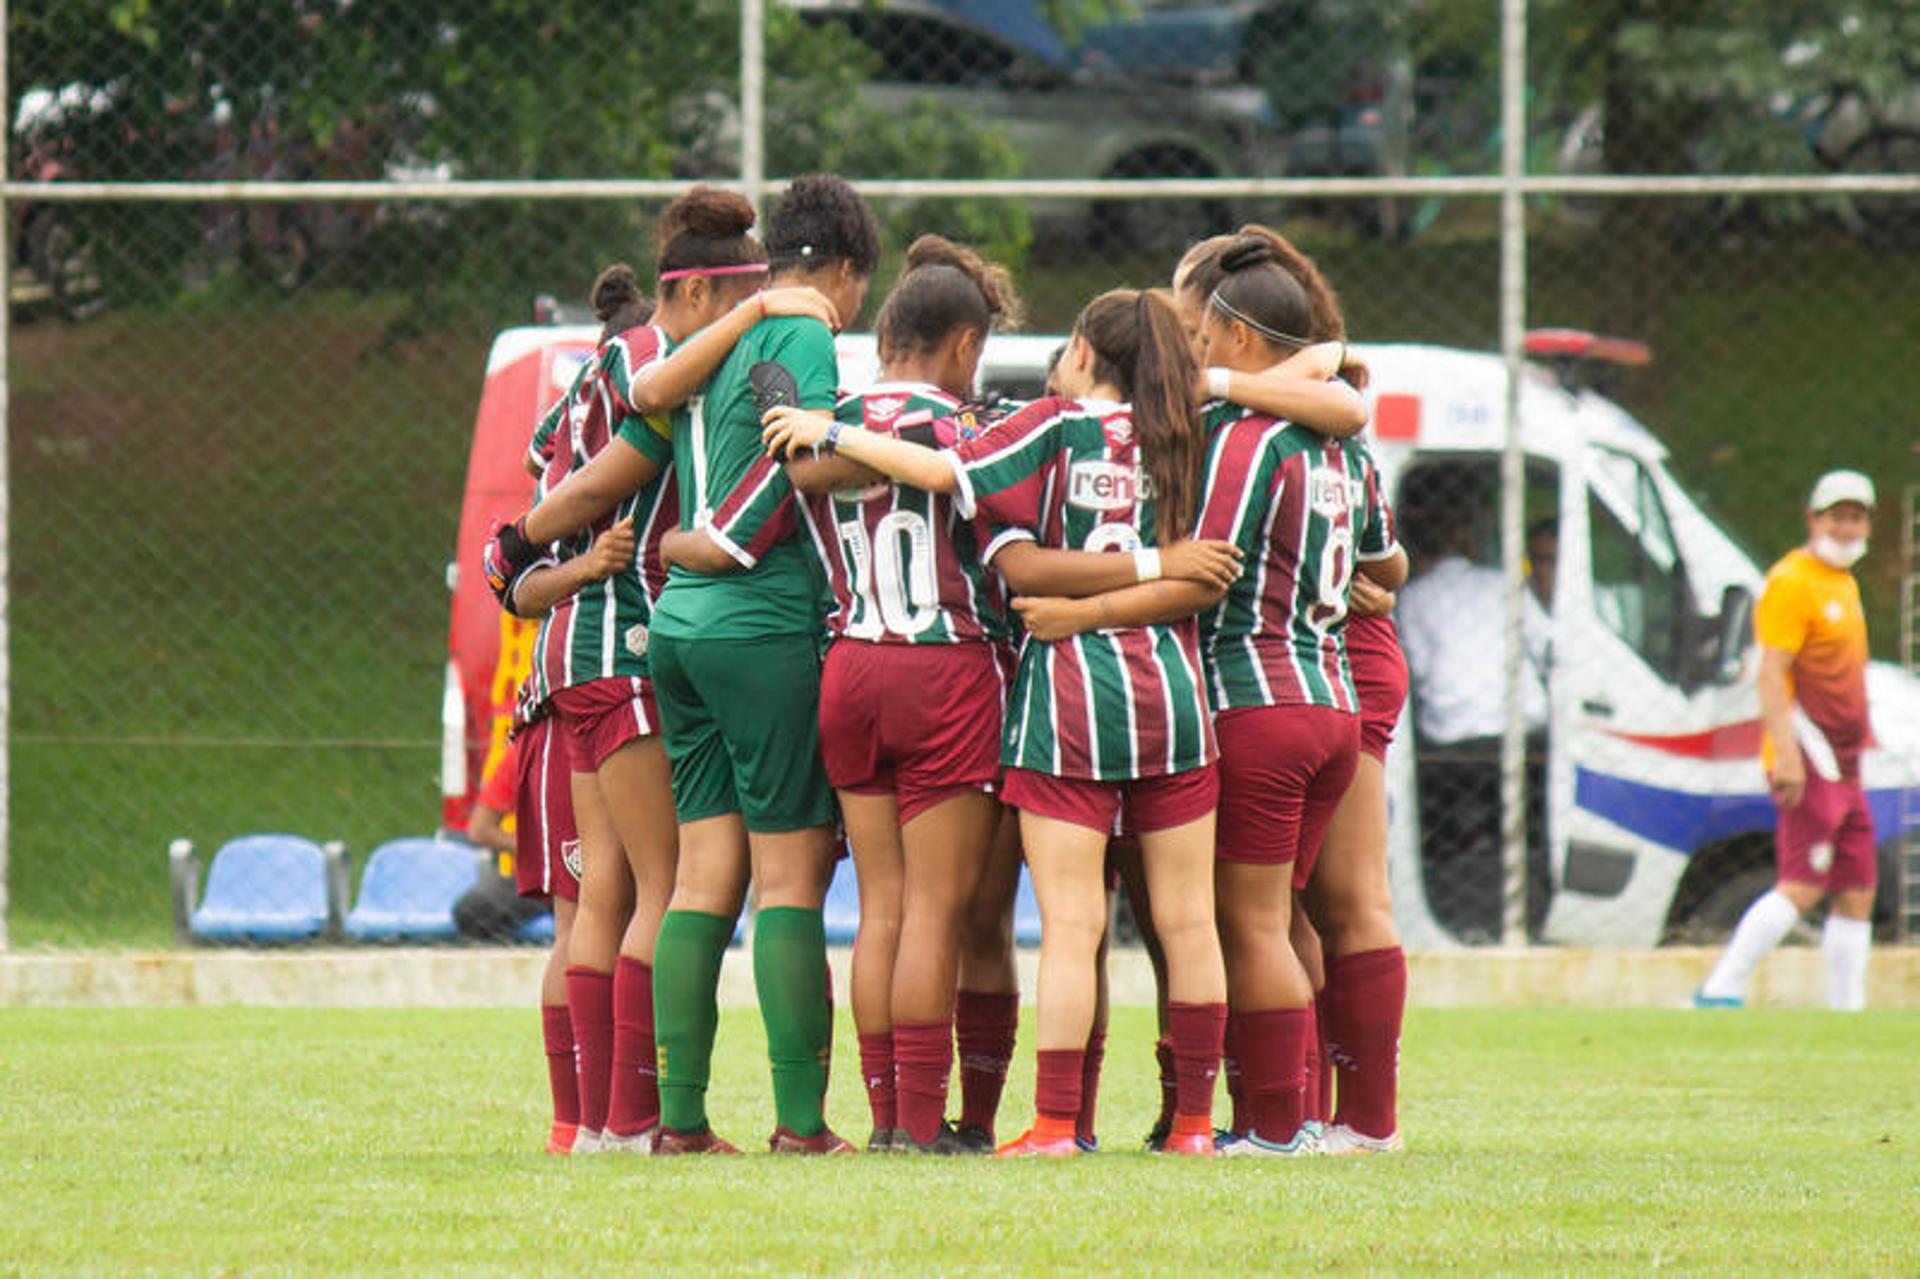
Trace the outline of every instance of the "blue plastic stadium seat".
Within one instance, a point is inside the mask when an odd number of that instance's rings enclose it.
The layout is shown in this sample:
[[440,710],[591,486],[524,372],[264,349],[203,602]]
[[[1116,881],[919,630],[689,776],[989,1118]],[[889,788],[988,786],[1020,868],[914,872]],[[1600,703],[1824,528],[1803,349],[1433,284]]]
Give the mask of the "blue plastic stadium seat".
[[1027,867],[1023,864],[1020,871],[1014,908],[1014,932],[1016,943],[1021,946],[1038,946],[1041,939],[1041,915]]
[[849,856],[838,861],[823,904],[823,922],[826,942],[831,945],[851,945],[858,929],[860,914],[857,882],[852,860]]
[[316,938],[328,929],[330,917],[328,854],[314,841],[286,834],[261,834],[234,839],[220,848],[212,861],[203,895],[187,917],[188,935],[195,940],[237,943],[284,943]]
[[358,941],[451,940],[456,936],[453,905],[475,883],[477,866],[475,850],[471,845],[421,838],[391,840],[375,848],[367,863],[356,904],[344,922],[348,936]]
[[514,932],[513,939],[516,943],[527,944],[550,945],[555,939],[555,925],[554,916],[551,911],[544,911],[525,920]]

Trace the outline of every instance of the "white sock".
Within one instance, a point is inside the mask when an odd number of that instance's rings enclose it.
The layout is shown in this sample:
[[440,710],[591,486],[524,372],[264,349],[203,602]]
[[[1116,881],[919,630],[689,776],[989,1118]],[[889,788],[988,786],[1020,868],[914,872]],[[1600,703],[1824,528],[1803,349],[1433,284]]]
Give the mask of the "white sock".
[[1799,911],[1791,901],[1775,889],[1767,892],[1753,902],[1742,916],[1723,955],[1701,988],[1701,995],[1722,998],[1744,998],[1746,987],[1758,964],[1790,931],[1799,918]]
[[1871,921],[1845,918],[1836,914],[1829,914],[1822,933],[1822,948],[1826,959],[1830,1008],[1847,1011],[1862,1011],[1866,1005],[1866,984],[1871,935]]

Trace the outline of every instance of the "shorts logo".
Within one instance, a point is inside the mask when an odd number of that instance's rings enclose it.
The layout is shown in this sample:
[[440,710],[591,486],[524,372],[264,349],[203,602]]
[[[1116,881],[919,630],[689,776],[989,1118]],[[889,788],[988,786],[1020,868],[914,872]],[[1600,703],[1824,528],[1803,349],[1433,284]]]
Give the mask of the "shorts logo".
[[1808,852],[1809,865],[1817,873],[1824,874],[1830,871],[1833,863],[1835,850],[1832,842],[1822,842],[1811,847]]
[[577,838],[564,841],[561,846],[561,859],[563,864],[577,882],[583,877],[583,862],[580,842]]
[[647,653],[649,634],[648,628],[642,624],[635,624],[627,629],[624,636],[624,644],[630,655],[643,658]]
[[1350,504],[1348,477],[1339,471],[1321,467],[1313,472],[1310,489],[1312,507],[1316,514],[1329,517],[1336,517],[1348,509]]
[[1069,504],[1083,509],[1102,511],[1128,509],[1145,495],[1138,469],[1100,461],[1075,462],[1070,470],[1067,500]]

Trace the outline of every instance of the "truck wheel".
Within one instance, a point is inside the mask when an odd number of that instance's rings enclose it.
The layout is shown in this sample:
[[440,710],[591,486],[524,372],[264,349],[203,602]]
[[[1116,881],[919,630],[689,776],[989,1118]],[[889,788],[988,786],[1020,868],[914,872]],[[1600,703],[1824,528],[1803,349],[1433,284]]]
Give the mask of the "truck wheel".
[[1711,891],[1685,923],[1676,931],[1683,940],[1698,944],[1718,944],[1727,938],[1747,908],[1773,885],[1776,875],[1771,867],[1752,867],[1733,876]]

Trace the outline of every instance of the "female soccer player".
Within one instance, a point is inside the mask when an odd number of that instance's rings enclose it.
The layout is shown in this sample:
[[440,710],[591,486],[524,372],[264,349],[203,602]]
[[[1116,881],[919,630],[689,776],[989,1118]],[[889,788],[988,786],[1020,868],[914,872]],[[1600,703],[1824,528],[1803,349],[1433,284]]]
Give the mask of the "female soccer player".
[[[657,565],[657,542],[675,520],[677,491],[663,476],[672,449],[660,426],[639,416],[679,402],[759,316],[780,310],[831,317],[831,307],[811,295],[758,296],[766,270],[763,249],[750,233],[755,214],[742,196],[699,187],[667,206],[656,228],[662,297],[655,322],[612,330],[553,416],[563,415],[568,438],[546,499],[501,537],[524,549],[589,528],[633,527],[641,549],[620,574],[560,602],[543,624],[535,665],[536,695],[551,695],[567,732],[575,777],[575,805],[586,869],[568,979],[582,1071],[583,1130],[591,1134],[604,1123],[606,1142],[644,1152],[651,1148],[660,1110],[655,1077],[651,962],[657,931],[675,880],[676,842],[666,756],[658,736],[660,718],[648,665],[648,627],[662,581]],[[631,272],[604,275],[595,300],[639,293]]]
[[[1353,782],[1335,810],[1309,882],[1296,875],[1296,892],[1304,885],[1305,923],[1295,935],[1310,944],[1297,948],[1310,955],[1316,940],[1323,955],[1324,987],[1316,980],[1316,1055],[1322,1063],[1338,1061],[1339,1109],[1322,1143],[1326,1153],[1341,1154],[1400,1148],[1395,1113],[1399,1035],[1405,1005],[1406,965],[1392,917],[1386,866],[1385,753],[1407,691],[1406,666],[1391,617],[1395,579],[1354,576],[1344,640],[1360,708],[1361,742]],[[1341,378],[1358,389],[1366,387],[1366,366],[1344,353],[1345,324],[1338,298],[1312,260],[1276,232],[1251,224],[1239,234],[1266,240],[1278,264],[1296,279],[1307,296],[1311,313],[1304,335],[1316,342],[1342,342]],[[1233,238],[1217,237],[1190,250],[1176,275],[1176,304],[1186,319],[1204,315],[1211,292],[1221,284],[1220,256]],[[1386,516],[1391,543],[1391,511],[1381,491],[1367,497]],[[1379,485],[1379,471],[1369,470],[1369,484]]]
[[[1105,852],[1115,816],[1125,801],[1145,850],[1157,926],[1169,963],[1170,1023],[1182,1081],[1179,1112],[1168,1150],[1212,1155],[1211,1100],[1225,1019],[1225,981],[1213,919],[1212,840],[1217,783],[1192,613],[1221,597],[1218,588],[1164,580],[1161,620],[1056,644],[1030,641],[1023,650],[1002,735],[1006,802],[1020,810],[1022,835],[1042,914],[1037,1120],[1029,1133],[1001,1148],[1004,1155],[1074,1155],[1085,1053],[1095,1009],[1095,956],[1105,928]],[[1156,529],[1185,530],[1198,507],[1202,442],[1190,394],[1197,377],[1183,331],[1170,306],[1147,293],[1119,289],[1095,300],[1079,316],[1057,377],[1072,398],[1044,398],[957,449],[937,451],[784,409],[771,413],[767,441],[776,452],[817,444],[929,492],[955,492],[962,513],[1035,533],[1047,547],[1131,551],[1151,579]]]
[[[753,965],[772,1066],[777,1124],[768,1145],[777,1153],[846,1153],[853,1148],[827,1128],[822,1107],[831,1030],[820,908],[832,863],[832,796],[821,764],[818,737],[820,599],[808,553],[796,540],[760,536],[789,488],[782,472],[760,454],[756,387],[776,365],[804,407],[832,409],[839,377],[830,326],[815,319],[775,319],[757,325],[737,344],[674,428],[673,447],[684,528],[704,527],[746,571],[714,575],[673,567],[654,614],[651,645],[680,829],[680,870],[656,948],[655,998],[663,1124],[660,1153],[731,1150],[708,1125],[705,1098],[717,1016],[716,989],[720,963],[742,902],[750,865],[756,892]],[[766,239],[775,283],[813,286],[849,318],[860,309],[879,256],[878,225],[860,197],[840,178],[814,174],[794,181],[771,213]]]
[[[991,793],[999,772],[1001,676],[992,641],[1003,626],[985,560],[1023,589],[1098,589],[1135,580],[1134,565],[1118,557],[1038,549],[1024,528],[977,534],[948,496],[869,480],[870,471],[803,460],[790,469],[796,485],[814,492],[801,508],[835,595],[819,710],[826,770],[838,794],[858,873],[862,917],[854,948],[854,1009],[876,1128],[871,1148],[958,1154],[966,1148],[944,1124],[960,932],[995,834],[999,808]],[[939,236],[924,236],[908,249],[905,272],[883,306],[876,326],[883,380],[839,405],[838,423],[900,438],[952,445],[965,428],[953,418],[970,389],[987,334],[996,323],[1017,321],[1018,305],[1005,271]],[[1168,549],[1168,568],[1231,580],[1233,565],[1227,549],[1184,545]]]

